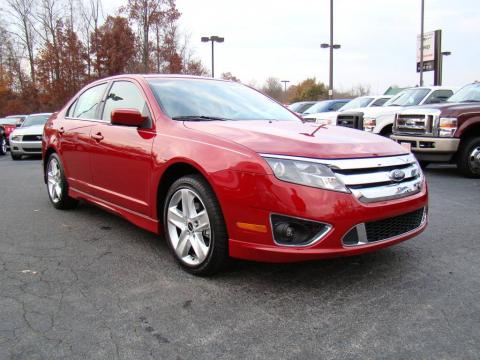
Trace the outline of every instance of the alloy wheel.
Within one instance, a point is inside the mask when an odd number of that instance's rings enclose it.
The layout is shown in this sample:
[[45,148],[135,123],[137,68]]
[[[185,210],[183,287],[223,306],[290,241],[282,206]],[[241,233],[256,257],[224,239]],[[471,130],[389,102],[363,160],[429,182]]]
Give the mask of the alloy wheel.
[[474,148],[470,154],[469,158],[469,162],[470,168],[473,173],[477,175],[480,175],[480,146],[478,146]]
[[211,245],[211,227],[209,217],[205,206],[199,195],[187,188],[181,188],[174,193],[169,202],[167,213],[167,226],[172,247],[180,260],[191,266],[200,265],[208,256]]
[[3,136],[1,139],[1,146],[2,154],[5,154],[7,151],[7,145],[6,140]]
[[51,199],[53,203],[57,203],[61,200],[62,192],[62,177],[59,163],[56,158],[51,158],[48,164],[47,169],[47,181],[48,191]]

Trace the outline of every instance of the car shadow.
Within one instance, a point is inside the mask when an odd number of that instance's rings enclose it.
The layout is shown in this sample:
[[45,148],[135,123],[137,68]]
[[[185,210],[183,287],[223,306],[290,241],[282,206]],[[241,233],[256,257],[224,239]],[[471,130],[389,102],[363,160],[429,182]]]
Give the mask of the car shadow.
[[[408,248],[400,244],[393,247],[365,254],[353,256],[302,262],[280,264],[276,263],[265,263],[232,259],[230,266],[208,279],[216,283],[238,283],[243,286],[246,280],[254,283],[288,284],[292,286],[300,282],[304,286],[314,286],[322,282],[330,283],[332,281],[349,284],[353,281],[359,281],[367,276],[372,282],[377,279],[401,276],[402,272],[407,271],[408,267],[407,263],[412,259]],[[171,258],[170,266],[182,271],[169,252],[168,246],[163,236],[154,234],[140,228],[119,216],[113,213],[108,212],[92,204],[82,201],[76,210],[92,225],[100,223],[99,232],[106,228],[125,233],[133,233],[122,240],[149,251],[153,250],[154,256],[167,257]],[[185,272],[183,276],[190,276]],[[171,268],[165,272],[170,273]]]

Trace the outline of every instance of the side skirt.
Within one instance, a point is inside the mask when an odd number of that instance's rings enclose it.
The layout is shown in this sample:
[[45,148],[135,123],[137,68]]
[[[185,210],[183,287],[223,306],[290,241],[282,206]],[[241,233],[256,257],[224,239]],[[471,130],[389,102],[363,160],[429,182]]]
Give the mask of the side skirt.
[[69,189],[69,196],[76,199],[81,199],[98,206],[127,220],[139,227],[156,234],[160,233],[161,229],[159,225],[159,221],[117,205],[111,203],[94,196],[81,191],[71,187]]

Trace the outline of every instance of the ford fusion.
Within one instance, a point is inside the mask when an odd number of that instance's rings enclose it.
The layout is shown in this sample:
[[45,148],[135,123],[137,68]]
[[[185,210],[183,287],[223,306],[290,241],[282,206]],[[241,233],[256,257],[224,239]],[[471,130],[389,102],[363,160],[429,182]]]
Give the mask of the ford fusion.
[[303,123],[293,112],[253,89],[235,82],[193,77],[146,75],[125,75],[97,81],[85,87],[59,112],[50,117],[44,129],[42,148],[46,186],[51,203],[58,209],[72,208],[81,200],[88,201],[125,218],[142,228],[164,235],[174,257],[185,270],[198,275],[212,274],[220,270],[233,258],[270,262],[290,262],[359,254],[389,246],[419,234],[426,226],[427,204],[427,187],[421,169],[412,154],[390,139],[341,127]]

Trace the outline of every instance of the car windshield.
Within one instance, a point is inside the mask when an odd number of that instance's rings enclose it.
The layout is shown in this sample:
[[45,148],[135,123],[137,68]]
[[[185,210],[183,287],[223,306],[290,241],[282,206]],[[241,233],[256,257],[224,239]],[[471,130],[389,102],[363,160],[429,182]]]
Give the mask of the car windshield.
[[301,121],[284,107],[262,94],[242,84],[234,82],[203,79],[157,78],[148,79],[151,88],[158,102],[168,116],[175,120],[201,121],[216,120],[274,120]]
[[302,113],[312,106],[315,103],[311,102],[307,102],[309,103],[296,103],[292,104],[289,106],[288,107],[290,110],[295,112]]
[[27,127],[37,125],[44,125],[50,116],[52,114],[40,114],[38,115],[30,115],[26,118],[21,127]]
[[0,120],[0,125],[15,125],[17,123],[18,119],[16,118],[3,118],[1,119]]
[[328,111],[329,107],[330,104],[331,106],[331,102],[329,101],[320,101],[307,109],[304,113],[305,114],[311,114],[324,112]]
[[388,106],[412,106],[419,105],[420,103],[430,91],[429,89],[421,88],[413,88],[411,89],[403,90],[393,101],[389,102]]
[[480,83],[473,83],[475,84],[470,84],[463,87],[456,93],[450,97],[447,101],[452,103],[455,102],[480,102]]
[[373,99],[372,97],[359,97],[352,100],[340,108],[339,111],[343,111],[353,109],[367,107]]

